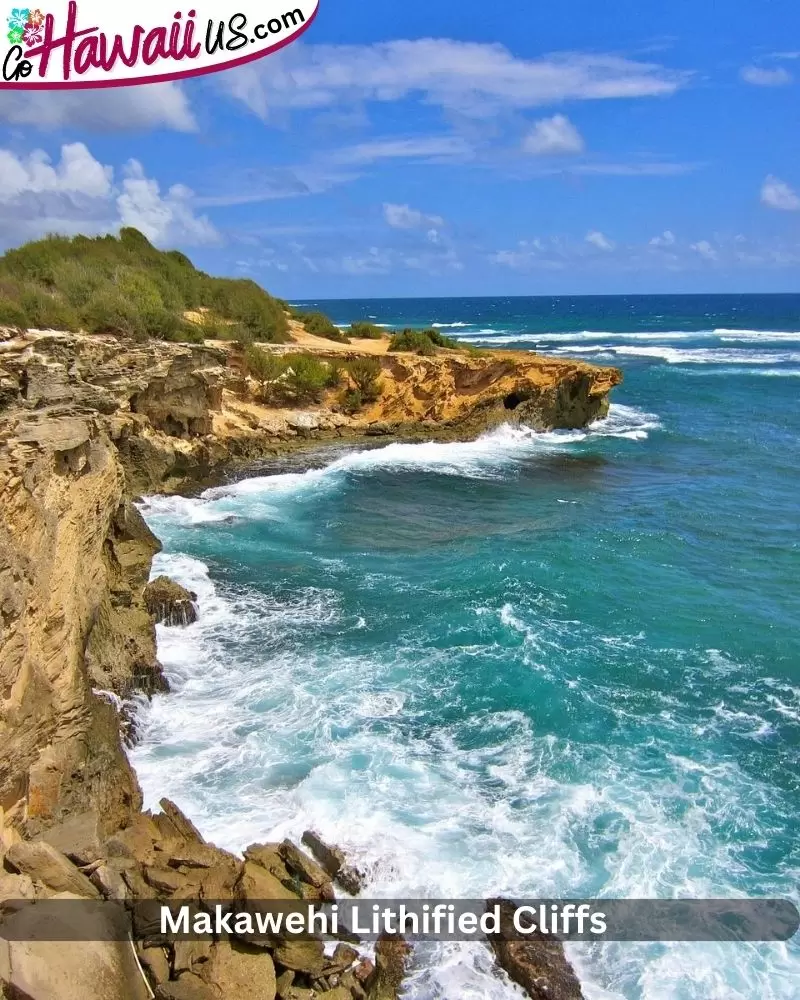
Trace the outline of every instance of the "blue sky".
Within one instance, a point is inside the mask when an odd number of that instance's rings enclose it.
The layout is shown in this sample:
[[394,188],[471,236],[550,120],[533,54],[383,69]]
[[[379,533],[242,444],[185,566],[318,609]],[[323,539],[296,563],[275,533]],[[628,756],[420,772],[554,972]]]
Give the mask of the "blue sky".
[[540,4],[406,0],[401,4],[355,0],[320,0],[319,16],[300,41],[251,65],[187,82],[104,91],[45,93],[0,92],[0,240],[5,247],[50,231],[101,232],[135,224],[160,245],[181,248],[208,271],[249,276],[288,299],[335,297],[717,291],[796,291],[800,272],[800,10],[791,0],[674,1],[659,5],[623,0]]

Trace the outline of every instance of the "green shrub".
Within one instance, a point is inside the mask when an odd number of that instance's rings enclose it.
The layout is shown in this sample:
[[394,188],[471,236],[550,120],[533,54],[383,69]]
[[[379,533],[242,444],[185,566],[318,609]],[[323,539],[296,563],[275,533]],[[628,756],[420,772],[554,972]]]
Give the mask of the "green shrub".
[[392,336],[388,351],[411,351],[421,355],[428,356],[434,355],[437,348],[460,349],[458,342],[441,334],[437,329],[416,330],[408,328]]
[[315,311],[316,312],[305,313],[298,316],[305,330],[310,334],[341,343],[349,343],[348,339],[332,322],[325,314]]
[[384,331],[379,327],[374,324],[367,322],[358,322],[351,324],[348,333],[349,337],[360,339],[381,339],[384,335]]
[[360,389],[348,389],[342,395],[340,399],[340,403],[343,410],[347,413],[354,414],[363,408],[364,401]]
[[425,356],[435,355],[436,349],[434,343],[427,335],[421,331],[407,329],[395,334],[391,338],[388,350],[392,352],[397,351],[409,351]]
[[26,330],[30,325],[27,315],[22,307],[19,303],[5,297],[0,297],[0,327],[8,327],[20,330]]
[[348,366],[348,372],[360,393],[363,402],[373,402],[380,397],[380,389],[379,378],[381,371],[381,365],[379,359],[372,357],[362,357],[351,361]]
[[317,358],[309,354],[292,354],[285,357],[287,368],[286,383],[299,399],[318,401],[330,377],[330,370],[328,366]]
[[342,382],[343,371],[344,371],[342,364],[334,360],[333,362],[329,362],[329,372],[326,384],[326,388],[336,388],[340,386]]
[[109,289],[93,297],[82,313],[88,331],[94,333],[114,333],[132,336],[144,336],[146,332],[142,318],[128,299],[116,289]]
[[283,357],[266,352],[255,344],[251,344],[245,348],[244,358],[245,370],[259,385],[262,399],[268,398],[275,383],[285,374],[287,367],[286,361]]
[[20,304],[29,321],[31,327],[37,329],[50,329],[62,331],[76,331],[80,329],[81,324],[79,316],[69,303],[38,286],[31,286],[23,290]]

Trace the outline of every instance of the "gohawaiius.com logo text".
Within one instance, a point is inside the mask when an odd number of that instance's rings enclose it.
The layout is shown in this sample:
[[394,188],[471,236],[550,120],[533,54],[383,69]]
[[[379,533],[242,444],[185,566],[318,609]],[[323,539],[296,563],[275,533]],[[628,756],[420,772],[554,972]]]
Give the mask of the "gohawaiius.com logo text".
[[142,0],[134,5],[110,5],[104,0],[48,0],[47,8],[12,7],[7,15],[4,33],[0,34],[0,89],[51,89],[123,86],[179,79],[231,68],[262,57],[287,45],[308,28],[317,12],[319,0],[240,0],[234,6],[221,0],[190,0],[186,9],[180,9],[174,0]]

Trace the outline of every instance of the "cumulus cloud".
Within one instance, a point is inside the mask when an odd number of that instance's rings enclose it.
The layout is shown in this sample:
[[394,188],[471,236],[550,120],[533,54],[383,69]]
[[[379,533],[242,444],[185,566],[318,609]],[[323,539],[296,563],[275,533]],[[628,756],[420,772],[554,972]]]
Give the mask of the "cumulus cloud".
[[5,242],[12,243],[54,232],[70,235],[78,233],[94,234],[117,230],[122,225],[135,226],[157,244],[196,244],[216,241],[218,234],[207,217],[195,215],[192,190],[182,185],[174,185],[163,194],[156,180],[147,177],[138,161],[130,161],[122,171],[121,183],[116,184],[113,168],[99,162],[82,142],[62,145],[59,161],[54,163],[44,150],[35,150],[25,157],[0,148],[0,224]]
[[538,120],[523,141],[523,151],[533,155],[560,155],[581,153],[584,149],[584,141],[577,129],[564,115],[558,114],[550,118]]
[[384,203],[383,208],[384,218],[390,227],[398,229],[415,229],[431,226],[435,227],[444,225],[444,220],[441,216],[425,214],[418,210],[412,208],[407,204],[400,204]]
[[669,230],[665,230],[660,236],[653,237],[649,242],[650,246],[663,248],[675,246],[676,238],[673,232]]
[[609,240],[602,232],[595,230],[590,230],[585,237],[585,242],[604,252],[611,252],[614,248],[614,243]]
[[663,96],[672,94],[689,80],[687,74],[669,70],[658,64],[631,60],[617,55],[572,53],[553,54],[534,60],[515,57],[504,45],[431,38],[414,40],[399,40],[367,45],[294,45],[266,59],[220,75],[217,83],[265,120],[272,111],[287,109],[325,109],[341,104],[368,101],[390,102],[412,97],[469,116],[488,117],[503,109],[518,110],[564,101]]
[[165,128],[185,132],[196,131],[197,124],[184,90],[176,83],[169,82],[142,86],[91,90],[35,91],[0,90],[0,121],[45,131],[71,127],[97,131],[127,131],[156,128]]
[[793,80],[791,73],[783,67],[766,68],[752,65],[743,67],[740,71],[740,78],[745,82],[754,86],[769,87],[777,87],[790,84]]
[[761,191],[761,200],[763,204],[771,208],[783,211],[800,211],[800,196],[785,182],[773,175],[769,175],[763,183]]
[[65,144],[62,148],[60,162],[54,165],[43,150],[35,150],[27,157],[19,157],[7,150],[0,149],[0,203],[10,203],[24,195],[35,196],[54,194],[74,198],[82,195],[91,198],[107,198],[110,194],[113,175],[112,169],[101,164],[95,160],[84,143]]
[[701,240],[690,245],[690,249],[706,260],[717,260],[719,257],[719,253],[708,240]]

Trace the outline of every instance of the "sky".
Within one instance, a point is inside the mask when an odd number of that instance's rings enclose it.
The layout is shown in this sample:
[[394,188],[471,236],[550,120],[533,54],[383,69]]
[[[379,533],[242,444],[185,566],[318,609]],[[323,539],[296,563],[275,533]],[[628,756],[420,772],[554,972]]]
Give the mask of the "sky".
[[132,224],[163,248],[178,248],[211,273],[250,277],[287,300],[400,296],[800,291],[800,11],[795,0],[675,0],[659,5],[633,0],[480,3],[476,0],[321,0],[316,20],[296,43],[249,65],[182,82],[93,91],[39,92],[0,91],[0,245],[3,249],[50,232],[102,234]]

